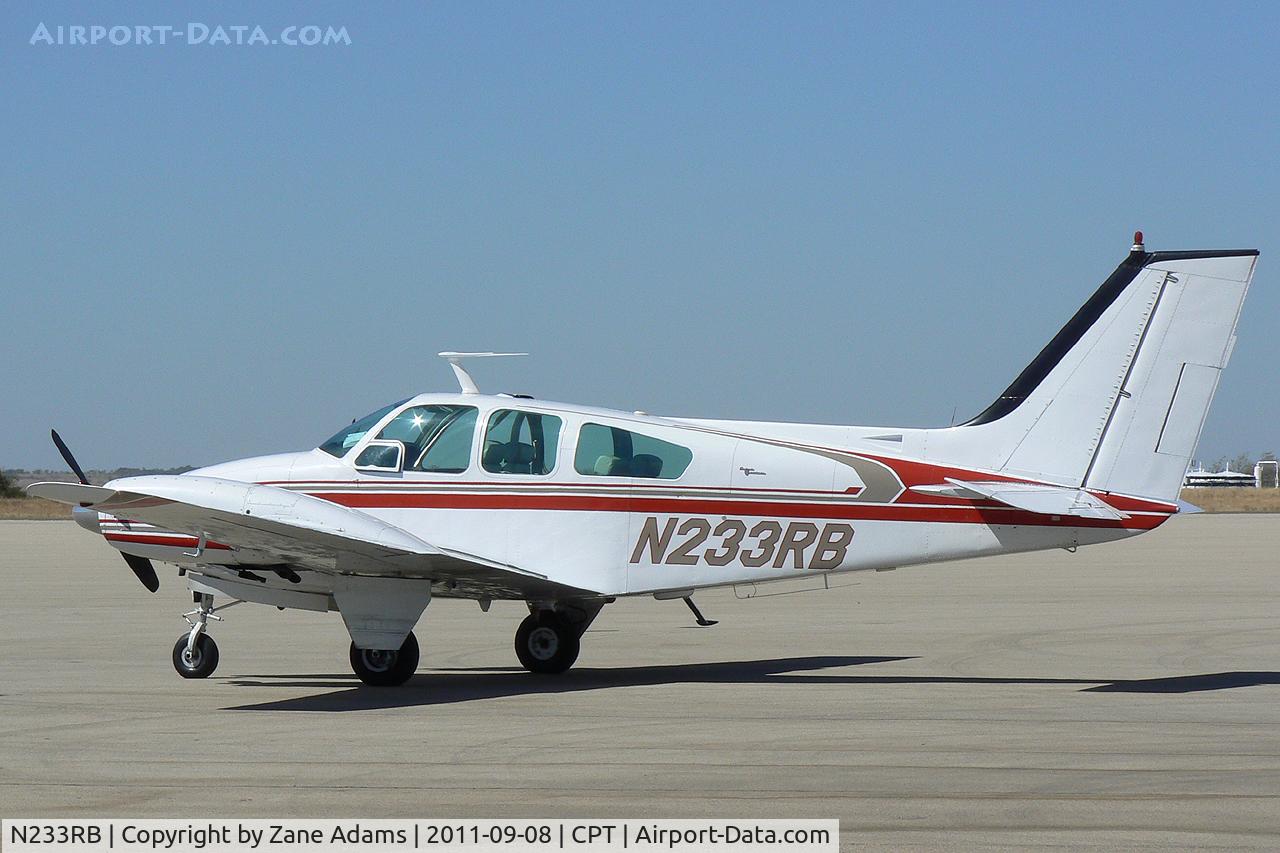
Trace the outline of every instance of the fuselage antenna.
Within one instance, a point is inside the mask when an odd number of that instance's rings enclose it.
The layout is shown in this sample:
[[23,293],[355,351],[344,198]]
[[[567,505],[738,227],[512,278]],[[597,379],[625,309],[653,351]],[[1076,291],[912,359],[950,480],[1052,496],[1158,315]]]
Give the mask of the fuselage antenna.
[[520,352],[464,352],[444,351],[437,354],[448,361],[456,376],[463,394],[477,394],[481,393],[473,378],[463,365],[463,360],[477,358],[512,357],[526,356],[530,353]]

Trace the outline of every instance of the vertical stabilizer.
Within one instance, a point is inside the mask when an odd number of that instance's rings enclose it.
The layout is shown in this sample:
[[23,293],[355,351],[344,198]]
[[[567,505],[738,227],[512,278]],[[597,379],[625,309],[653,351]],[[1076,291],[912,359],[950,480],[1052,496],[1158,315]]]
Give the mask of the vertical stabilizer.
[[1146,253],[1139,237],[1125,260],[994,403],[961,428],[939,431],[930,448],[959,462],[1057,483],[1162,500],[1175,500],[1219,379],[1234,346],[1236,324],[1258,254],[1256,250],[1218,250]]
[[1084,483],[1087,488],[1171,500],[1177,498],[1221,375],[1234,349],[1236,324],[1256,262],[1256,254],[1239,256],[1183,257],[1171,253],[1153,260],[1147,268],[1161,277],[1160,303],[1114,405]]

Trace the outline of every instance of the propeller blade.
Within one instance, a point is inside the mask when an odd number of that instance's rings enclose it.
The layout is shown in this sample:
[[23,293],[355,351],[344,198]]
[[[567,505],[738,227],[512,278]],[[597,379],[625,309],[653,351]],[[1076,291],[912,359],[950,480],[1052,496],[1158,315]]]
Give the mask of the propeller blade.
[[51,430],[51,436],[54,443],[64,460],[73,472],[78,477],[80,484],[89,485],[89,481],[69,449],[59,435],[56,430]]
[[[151,561],[143,557],[122,553],[123,558],[138,579],[150,592],[155,593],[159,587],[159,579]],[[56,430],[51,430],[51,437],[60,454],[69,467],[83,485],[90,485],[89,481],[73,455]]]
[[146,558],[124,553],[123,558],[140,581],[150,592],[155,593],[159,587],[159,579],[151,562]]

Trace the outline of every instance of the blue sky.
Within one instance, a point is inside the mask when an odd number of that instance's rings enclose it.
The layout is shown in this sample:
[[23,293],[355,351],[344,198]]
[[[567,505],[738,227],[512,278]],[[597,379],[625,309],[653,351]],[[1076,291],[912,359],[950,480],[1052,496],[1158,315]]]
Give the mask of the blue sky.
[[[439,349],[527,349],[534,357],[477,368],[482,387],[667,414],[928,427],[975,414],[999,392],[1124,256],[1134,228],[1145,230],[1149,248],[1258,247],[1264,252],[1199,456],[1280,450],[1276,276],[1280,134],[1280,8],[1273,4],[611,3],[553,4],[138,4],[131,7],[6,3],[0,10],[0,191],[0,288],[3,292],[0,467],[59,466],[46,430],[56,424],[87,467],[195,464],[314,445],[352,418],[410,393],[456,387]],[[272,37],[289,25],[346,26],[352,44],[309,47],[183,45],[29,45],[38,25],[258,24]]]

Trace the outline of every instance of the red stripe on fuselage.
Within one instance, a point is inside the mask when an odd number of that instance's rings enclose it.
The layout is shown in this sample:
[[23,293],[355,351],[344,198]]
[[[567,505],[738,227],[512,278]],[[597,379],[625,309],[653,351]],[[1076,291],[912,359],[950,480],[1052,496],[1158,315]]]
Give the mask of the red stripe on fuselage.
[[[884,520],[893,521],[1139,529],[1153,529],[1178,510],[1175,504],[1094,491],[1089,492],[1122,512],[1148,514],[1117,520],[1048,515],[1029,512],[990,501],[911,492],[912,486],[945,485],[947,478],[985,482],[1012,482],[1050,485],[1028,478],[829,448],[794,446],[796,450],[826,450],[873,461],[892,469],[905,488],[892,504],[825,503],[819,504],[787,499],[790,495],[835,498],[857,495],[863,489],[856,486],[843,493],[820,490],[761,489],[727,486],[687,486],[661,482],[625,484],[629,490],[662,489],[688,491],[688,497],[648,497],[642,494],[604,496],[537,494],[477,493],[372,492],[381,484],[367,480],[313,481],[299,490],[345,506],[373,508],[502,509],[638,512]],[[402,485],[445,486],[501,490],[503,484],[493,481],[403,480]],[[570,490],[624,485],[620,483],[543,481],[536,486]],[[743,493],[743,500],[701,497],[699,491]],[[330,485],[350,487],[361,491],[313,491]],[[754,493],[767,492],[782,496],[775,501]]]
[[[535,485],[539,487],[557,487],[567,489],[658,489],[696,492],[700,491],[764,493],[841,497],[856,496],[864,490],[862,486],[852,486],[842,492],[819,489],[798,489],[760,488],[736,486],[715,486],[677,485],[669,481],[662,481],[654,483],[636,483],[618,482],[619,477],[601,482],[595,481],[572,482],[554,481],[525,482],[521,485]],[[332,486],[361,487],[375,487],[387,484],[385,480],[348,480],[258,481],[257,485],[268,485],[286,488],[300,485],[328,487]],[[424,480],[415,478],[390,482],[395,485],[434,486],[493,488],[505,485],[499,480],[478,481],[474,480]]]
[[[906,489],[894,502],[898,504],[922,506],[971,508],[980,507],[1003,508],[1001,504],[991,501],[912,492],[911,487],[927,485],[946,485],[946,478],[986,482],[1011,482],[1046,485],[1053,485],[1030,479],[914,461],[894,459],[866,454],[858,454],[864,458],[883,464],[893,470]],[[735,486],[694,486],[671,483],[637,483],[623,484],[609,481],[571,482],[546,480],[535,483],[523,482],[519,485],[535,485],[541,489],[555,488],[563,490],[612,488],[632,490],[657,489],[688,491],[692,500],[701,491],[732,492],[749,496],[754,493],[835,498],[856,496],[864,490],[860,487],[852,487],[844,492],[807,489],[770,489]],[[1118,495],[1102,491],[1086,490],[1121,512],[1177,513],[1177,505],[1172,503]],[[326,497],[311,490],[316,487],[376,488],[385,483],[372,480],[318,480],[314,481],[266,481],[263,485],[293,486],[309,494]],[[498,481],[405,479],[396,482],[396,486],[445,486],[457,488],[481,488],[500,489],[504,484]]]
[[976,506],[941,506],[925,504],[891,504],[887,505],[802,503],[773,501],[743,501],[690,498],[611,497],[563,495],[384,493],[362,492],[313,492],[309,494],[347,507],[498,510],[590,511],[668,514],[732,515],[861,520],[1067,527],[1113,528],[1143,530],[1154,528],[1165,520],[1167,515],[1135,516],[1119,521],[1063,516],[1051,516],[1014,509]]
[[[1010,482],[1043,485],[1050,485],[1037,480],[994,473],[963,469],[910,460],[903,460],[860,454],[891,467],[908,490],[915,486],[934,485],[944,485],[947,478],[980,482]],[[1086,490],[1114,508],[1124,512],[1150,512],[1172,514],[1177,512],[1177,505],[1172,503],[1112,494],[1104,491]],[[920,504],[939,504],[963,499],[946,496],[924,494],[908,491],[898,498],[898,502]]]

